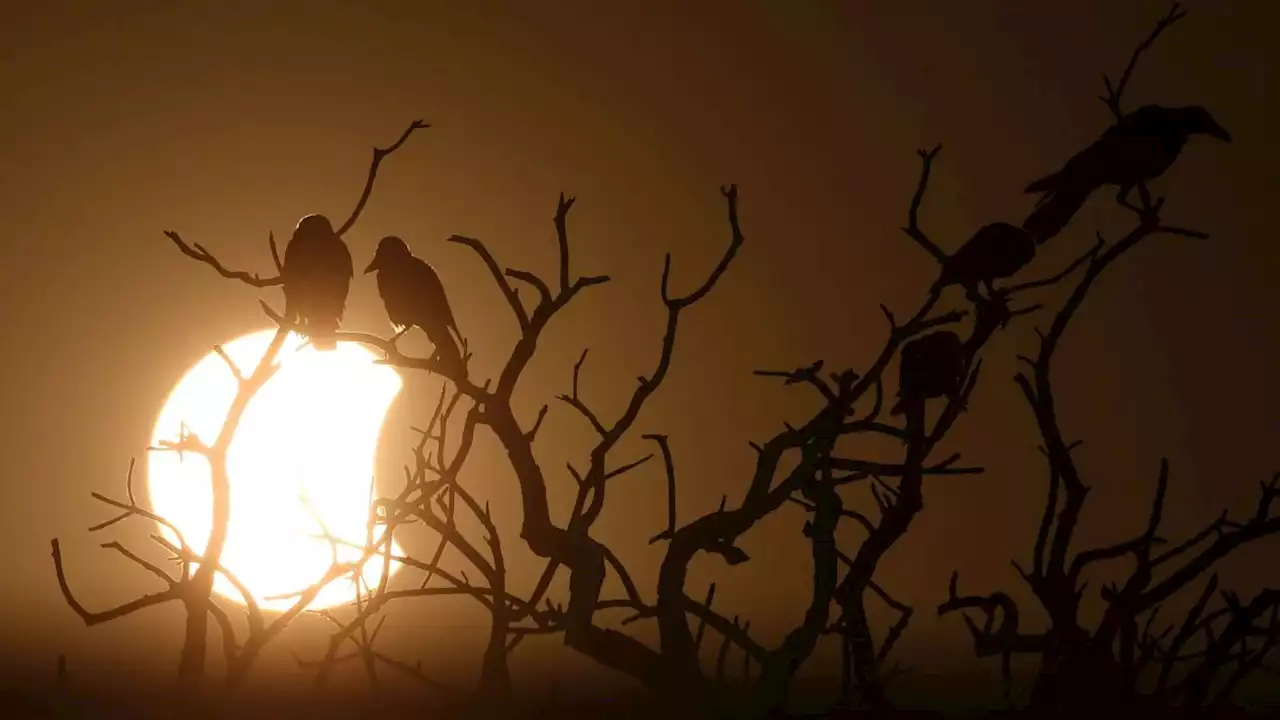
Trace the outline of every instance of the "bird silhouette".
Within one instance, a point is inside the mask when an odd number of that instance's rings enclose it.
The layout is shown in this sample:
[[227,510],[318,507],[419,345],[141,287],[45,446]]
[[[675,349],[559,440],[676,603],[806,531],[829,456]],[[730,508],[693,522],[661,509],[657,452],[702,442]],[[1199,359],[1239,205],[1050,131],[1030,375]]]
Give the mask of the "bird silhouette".
[[1035,239],[1026,230],[1005,222],[995,222],[983,226],[943,264],[942,271],[931,292],[936,293],[951,285],[960,284],[972,293],[976,291],[978,284],[983,283],[990,294],[994,292],[992,283],[995,279],[1011,277],[1034,258],[1036,247]]
[[388,236],[380,240],[373,259],[365,270],[366,274],[377,270],[377,284],[379,293],[396,334],[392,339],[393,343],[414,326],[423,330],[435,347],[437,361],[456,369],[461,367],[462,356],[459,346],[461,336],[452,313],[443,284],[430,264],[414,256],[405,242],[397,236]]
[[316,350],[325,351],[336,348],[334,335],[340,326],[353,273],[353,261],[345,242],[333,229],[328,217],[312,213],[299,221],[285,249],[281,273],[286,304],[285,317],[298,324]]
[[921,403],[930,398],[958,396],[961,390],[965,373],[965,352],[963,343],[956,333],[949,331],[936,331],[907,343],[901,350],[898,401],[889,412],[895,416],[903,414],[912,403]]
[[1191,135],[1204,134],[1230,143],[1232,137],[1203,106],[1171,107],[1148,105],[1137,109],[1120,119],[1092,144],[1068,160],[1060,170],[1033,182],[1024,191],[1028,193],[1044,193],[1022,226],[1041,242],[1055,236],[1066,226],[1095,190],[1105,185],[1118,187],[1117,201],[1131,208],[1126,198],[1135,186],[1159,177],[1175,162]]

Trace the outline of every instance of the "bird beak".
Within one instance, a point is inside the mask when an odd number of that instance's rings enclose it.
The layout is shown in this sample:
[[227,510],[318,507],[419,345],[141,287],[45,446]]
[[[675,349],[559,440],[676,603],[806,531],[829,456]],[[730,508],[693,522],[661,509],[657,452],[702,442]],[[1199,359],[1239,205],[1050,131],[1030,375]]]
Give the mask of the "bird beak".
[[364,270],[364,274],[368,274],[378,269],[378,261],[376,255],[375,257]]
[[1208,131],[1209,135],[1222,141],[1231,142],[1232,138],[1229,132],[1215,122],[1216,123],[1212,123]]

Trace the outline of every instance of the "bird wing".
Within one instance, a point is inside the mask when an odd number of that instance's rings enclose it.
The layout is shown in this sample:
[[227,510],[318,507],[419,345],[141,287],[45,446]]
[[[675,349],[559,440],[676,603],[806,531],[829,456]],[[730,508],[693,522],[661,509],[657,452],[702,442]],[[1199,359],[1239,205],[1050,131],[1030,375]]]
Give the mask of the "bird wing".
[[307,278],[310,274],[309,267],[314,249],[313,239],[305,235],[294,234],[285,245],[281,270],[281,276],[286,303],[287,312],[291,314],[304,312],[302,308],[309,305],[309,298]]
[[1170,116],[1170,109],[1153,104],[1140,107],[1127,114],[1107,131],[1110,134],[1131,136],[1136,135],[1149,135],[1158,134],[1161,128],[1168,123]]
[[[1148,162],[1151,166],[1159,165],[1163,152],[1158,142],[1143,142],[1160,137],[1162,128],[1168,123],[1169,109],[1156,105],[1145,105],[1127,114],[1112,125],[1092,144],[1068,160],[1060,171],[1036,180],[1024,190],[1028,193],[1045,192],[1052,193],[1065,187],[1090,187],[1125,179],[1104,177],[1118,168],[1124,168],[1130,163]],[[1134,154],[1140,156],[1132,159],[1123,156]],[[1173,151],[1174,156],[1180,147]]]
[[301,236],[295,233],[285,244],[282,262],[282,271],[292,267],[296,267],[301,255],[305,255],[305,247],[308,239],[305,235]]
[[285,248],[282,271],[286,301],[307,317],[315,316],[340,320],[344,313],[350,282],[354,275],[353,259],[344,241],[339,236],[321,237],[303,235],[292,239]]
[[1053,188],[1062,172],[1060,170],[1035,180],[1024,189],[1024,193],[1040,193],[1047,192]]
[[338,240],[338,248],[335,252],[334,257],[334,267],[337,273],[349,280],[354,278],[354,265],[352,256],[345,242],[340,237],[336,236]]
[[1090,187],[1101,184],[1100,173],[1104,171],[1108,160],[1119,143],[1123,143],[1124,135],[1119,124],[1111,127],[1098,139],[1066,161],[1060,170],[1034,181],[1025,188],[1026,193],[1051,193],[1070,187]]
[[975,283],[991,275],[990,268],[1001,259],[1001,253],[1005,250],[999,226],[993,224],[982,227],[951,256],[944,268],[944,273],[949,281],[965,284]]
[[431,265],[415,257],[411,267],[412,273],[410,277],[415,299],[414,319],[416,323],[425,330],[439,328],[457,330],[456,325],[444,286],[439,276]]
[[327,240],[318,252],[315,261],[315,284],[317,311],[341,320],[345,311],[345,305],[354,271],[352,256],[344,241],[336,235]]

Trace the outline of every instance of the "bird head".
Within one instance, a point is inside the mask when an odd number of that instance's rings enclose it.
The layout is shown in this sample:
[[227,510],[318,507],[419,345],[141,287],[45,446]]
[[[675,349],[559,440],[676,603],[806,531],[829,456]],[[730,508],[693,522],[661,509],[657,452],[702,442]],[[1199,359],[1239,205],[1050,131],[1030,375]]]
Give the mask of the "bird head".
[[1177,110],[1177,124],[1188,133],[1195,134],[1205,134],[1223,141],[1230,142],[1231,136],[1213,117],[1206,108],[1199,106],[1188,106]]
[[401,238],[394,236],[387,236],[380,240],[372,260],[363,272],[367,274],[386,267],[390,263],[411,256],[411,253],[407,245]]
[[965,344],[955,332],[948,330],[934,332],[919,339],[919,341],[933,352],[948,356],[961,353]]
[[334,232],[330,221],[326,216],[319,214],[309,214],[300,219],[297,224],[294,231],[294,236],[311,236],[332,235]]

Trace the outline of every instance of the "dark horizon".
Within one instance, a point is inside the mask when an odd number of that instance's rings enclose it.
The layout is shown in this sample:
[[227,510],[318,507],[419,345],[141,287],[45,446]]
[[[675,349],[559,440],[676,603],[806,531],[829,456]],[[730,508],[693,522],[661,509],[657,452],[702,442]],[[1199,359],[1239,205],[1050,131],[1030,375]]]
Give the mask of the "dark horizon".
[[[347,239],[356,268],[343,329],[391,335],[371,274],[361,275],[382,235],[399,235],[440,271],[459,323],[476,348],[472,377],[494,376],[517,329],[484,267],[448,236],[479,237],[506,265],[555,276],[554,213],[559,192],[578,198],[568,223],[574,274],[610,274],[612,281],[556,318],[512,405],[524,423],[552,403],[536,447],[557,521],[567,515],[576,491],[565,462],[582,463],[596,436],[557,396],[569,391],[575,360],[589,346],[582,387],[593,406],[616,415],[659,354],[664,318],[657,286],[669,251],[675,291],[687,292],[711,270],[730,239],[720,187],[736,183],[745,246],[713,292],[684,315],[670,375],[616,452],[619,460],[654,450],[641,433],[667,433],[677,466],[681,523],[742,498],[760,441],[813,412],[812,395],[751,374],[758,369],[866,367],[885,339],[884,305],[901,315],[917,307],[938,269],[901,230],[921,167],[915,150],[941,144],[919,221],[948,253],[986,222],[1022,220],[1036,200],[1021,190],[1097,137],[1112,121],[1097,95],[1168,6],[1167,2],[1037,4],[989,0],[957,6],[920,1],[856,5],[758,0],[681,6],[667,2],[592,12],[579,1],[542,9],[334,3],[134,3],[97,8],[57,1],[0,12],[0,80],[13,105],[0,119],[0,163],[11,170],[0,210],[8,224],[3,263],[13,269],[0,297],[7,371],[3,425],[11,449],[0,537],[11,549],[0,597],[0,686],[53,681],[57,655],[67,655],[73,680],[123,686],[136,677],[172,678],[183,636],[178,604],[88,629],[61,599],[48,545],[57,536],[76,596],[97,610],[155,589],[157,581],[98,545],[112,539],[144,548],[149,526],[129,522],[108,539],[85,531],[111,514],[88,493],[121,494],[130,457],[145,468],[144,448],[170,388],[214,344],[272,326],[256,301],[281,305],[279,289],[250,290],[181,255],[161,232],[173,229],[235,268],[270,274],[267,232],[283,243],[300,216],[320,211],[340,220],[359,197],[371,147],[388,145],[415,118],[430,122],[382,165],[370,202]],[[1267,375],[1280,354],[1280,328],[1268,210],[1280,157],[1270,80],[1278,57],[1262,7],[1197,0],[1135,70],[1127,104],[1206,105],[1234,137],[1230,145],[1195,137],[1155,188],[1168,199],[1168,223],[1209,231],[1210,239],[1157,238],[1109,270],[1074,321],[1054,371],[1062,427],[1085,442],[1076,456],[1092,490],[1076,542],[1101,545],[1140,532],[1164,456],[1172,468],[1163,534],[1180,539],[1227,509],[1247,516],[1277,464],[1280,391]],[[916,611],[892,659],[933,675],[998,673],[998,658],[977,659],[959,616],[936,617],[954,569],[968,594],[1002,590],[1031,601],[1010,561],[1027,557],[1044,501],[1045,471],[1032,416],[1012,379],[1066,293],[1048,290],[1042,315],[999,333],[985,351],[982,383],[936,457],[959,451],[985,474],[928,479],[925,510],[881,565],[876,581]],[[787,504],[739,541],[752,561],[735,567],[705,555],[691,565],[687,594],[700,596],[714,580],[719,611],[749,618],[758,641],[771,648],[799,621],[810,594],[811,557],[801,508]],[[464,597],[396,608],[385,652],[450,682],[473,684],[487,625],[484,609]],[[647,542],[667,521],[663,465],[657,459],[618,481],[594,535],[618,553],[650,599],[665,544]],[[521,542],[519,489],[497,441],[482,438],[467,472],[505,539],[510,586],[528,592],[543,565]],[[629,683],[562,645],[558,636],[533,638],[512,656],[512,675],[530,687]],[[407,384],[384,422],[377,465],[380,490],[393,489],[441,381],[401,372]],[[1090,247],[1095,229],[1114,241],[1130,222],[1103,190],[1026,270],[1028,278],[1050,275]],[[306,687],[290,652],[322,653],[324,621],[306,617],[267,650],[253,681]],[[1267,585],[1274,538],[1237,552],[1216,567],[1223,585],[1247,596]],[[833,673],[840,656],[834,643],[820,643],[804,673]],[[868,611],[880,636],[897,615],[880,605]],[[348,664],[342,686],[363,693],[358,663]],[[658,637],[652,621],[625,628],[650,644]],[[1024,624],[1042,629],[1043,612],[1024,603]],[[860,533],[846,521],[836,537],[854,547]],[[435,540],[418,539],[408,549],[429,556]],[[701,649],[714,665],[717,641]],[[611,574],[604,595],[622,592]],[[1093,592],[1086,617],[1103,607]],[[563,575],[551,595],[568,596]]]

